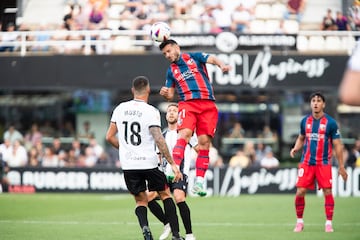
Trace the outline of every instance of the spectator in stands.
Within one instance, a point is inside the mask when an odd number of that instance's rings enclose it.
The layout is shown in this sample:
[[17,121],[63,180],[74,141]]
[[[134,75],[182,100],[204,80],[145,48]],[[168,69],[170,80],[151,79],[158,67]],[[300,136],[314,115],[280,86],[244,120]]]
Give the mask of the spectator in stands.
[[338,32],[339,31],[349,31],[351,30],[347,17],[343,15],[344,14],[340,11],[337,11],[336,16],[336,20],[335,20]]
[[330,9],[328,9],[326,15],[324,17],[322,22],[321,29],[323,31],[336,30],[336,24],[335,20],[332,15],[332,10]]
[[30,49],[30,50],[35,52],[38,51],[42,52],[50,50],[48,45],[44,45],[40,42],[48,41],[51,40],[51,35],[45,31],[49,29],[48,28],[47,24],[45,22],[41,22],[37,30],[38,31],[42,32],[36,35],[30,40],[39,42],[39,44],[34,44]]
[[173,5],[174,13],[174,17],[176,18],[180,18],[185,15],[190,13],[192,7],[195,1],[193,0],[176,0],[178,1],[174,1]]
[[73,19],[74,5],[70,4],[71,5],[67,5],[67,10],[66,10],[67,12],[63,18],[63,22],[65,29],[70,30],[68,31],[72,30],[74,25],[73,24]]
[[88,28],[88,24],[89,20],[88,15],[81,5],[77,5],[77,9],[78,9],[77,13],[73,15],[73,19],[74,27],[75,30],[85,30]]
[[90,135],[89,142],[89,147],[93,148],[94,154],[96,157],[96,158],[100,158],[100,157],[104,151],[104,148],[97,142],[96,138],[92,135],[91,137]]
[[232,1],[222,0],[207,0],[205,3],[205,8],[209,9],[211,11],[211,15],[214,16],[215,22],[217,28],[221,29],[221,31],[231,31],[231,27],[232,23],[231,15],[233,10],[229,7],[234,3]]
[[91,128],[91,122],[87,120],[83,122],[82,126],[82,130],[80,132],[79,130],[78,137],[81,138],[88,138],[88,139],[94,136],[94,133],[92,129]]
[[286,6],[286,10],[284,14],[284,19],[286,20],[290,19],[291,14],[292,15],[295,16],[297,21],[300,23],[302,19],[306,5],[306,0],[288,0]]
[[244,138],[245,136],[245,130],[243,128],[241,123],[239,122],[235,122],[234,125],[229,131],[228,137],[231,138]]
[[352,30],[355,31],[360,31],[360,9],[359,11],[360,6],[352,6],[354,7],[350,8],[350,14],[352,21],[352,26],[353,24]]
[[275,157],[272,148],[269,146],[268,145],[265,149],[265,156],[261,159],[260,164],[261,167],[263,168],[270,169],[274,168],[278,168],[280,164],[279,160]]
[[360,162],[360,139],[357,139],[351,149],[349,153],[348,159],[346,161],[346,165],[350,167],[355,167],[358,158]]
[[7,51],[12,52],[15,50],[15,46],[8,43],[13,43],[19,39],[19,37],[18,33],[15,32],[15,24],[11,22],[7,25],[6,30],[7,31],[3,33],[0,45],[0,52],[4,52]]
[[260,167],[260,163],[263,158],[264,158],[265,154],[265,149],[266,145],[262,142],[258,142],[256,145],[255,154],[255,160],[252,164],[252,167],[256,168]]
[[102,10],[101,6],[102,6],[100,2],[95,2],[89,16],[89,29],[91,30],[95,30],[100,29],[106,27],[106,21],[107,21],[105,12]]
[[52,146],[54,150],[55,154],[58,154],[65,149],[63,147],[62,144],[61,139],[58,137],[54,137],[52,142]]
[[25,141],[25,145],[27,148],[28,149],[31,147],[36,145],[36,142],[41,141],[42,141],[42,133],[40,131],[37,123],[33,123],[30,129],[26,134],[24,139]]
[[40,159],[38,151],[36,147],[34,145],[33,148],[32,146],[28,152],[28,166],[31,167],[36,167],[40,166]]
[[7,163],[10,168],[13,167],[23,167],[27,165],[28,163],[28,155],[26,149],[21,143],[19,140],[15,140],[12,144],[9,150],[10,152],[8,160],[7,158]]
[[243,4],[241,4],[237,7],[236,7],[232,14],[232,31],[238,32],[240,33],[244,32],[248,29],[252,19],[252,16],[250,12],[245,8]]
[[7,131],[5,131],[3,138],[4,139],[9,139],[12,145],[16,140],[23,142],[24,138],[22,134],[15,128],[15,124],[11,123]]
[[245,168],[249,167],[251,163],[250,159],[246,156],[245,152],[241,149],[239,149],[234,156],[231,157],[229,161],[229,167],[236,168],[236,167]]
[[52,137],[56,135],[56,132],[53,126],[52,127],[51,121],[47,120],[42,124],[40,126],[40,132],[42,133],[43,137]]
[[59,160],[58,156],[55,152],[52,146],[46,146],[44,150],[45,150],[44,156],[43,157],[41,161],[41,166],[44,167],[59,167]]
[[95,154],[94,150],[91,146],[87,146],[85,149],[84,154],[85,158],[84,163],[85,163],[85,167],[91,167],[95,166],[96,163],[98,159],[96,155]]
[[245,154],[250,160],[250,164],[254,163],[256,159],[256,155],[255,144],[253,141],[246,141],[243,148]]

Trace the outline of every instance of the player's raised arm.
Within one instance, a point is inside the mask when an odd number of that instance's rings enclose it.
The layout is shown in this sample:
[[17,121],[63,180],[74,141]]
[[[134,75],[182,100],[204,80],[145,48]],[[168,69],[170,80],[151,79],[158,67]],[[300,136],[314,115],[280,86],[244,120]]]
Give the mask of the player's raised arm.
[[222,71],[223,72],[227,72],[231,70],[231,66],[229,65],[224,64],[221,60],[214,55],[210,55],[207,60],[207,63],[214,64],[212,65],[217,65]]

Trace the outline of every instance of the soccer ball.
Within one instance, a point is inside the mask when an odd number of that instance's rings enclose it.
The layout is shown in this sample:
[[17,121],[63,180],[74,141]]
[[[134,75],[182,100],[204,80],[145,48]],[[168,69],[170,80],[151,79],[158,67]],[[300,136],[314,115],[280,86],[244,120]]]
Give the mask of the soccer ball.
[[165,41],[170,38],[171,32],[171,30],[168,24],[164,22],[156,22],[151,26],[150,33],[151,39],[158,42],[161,42]]

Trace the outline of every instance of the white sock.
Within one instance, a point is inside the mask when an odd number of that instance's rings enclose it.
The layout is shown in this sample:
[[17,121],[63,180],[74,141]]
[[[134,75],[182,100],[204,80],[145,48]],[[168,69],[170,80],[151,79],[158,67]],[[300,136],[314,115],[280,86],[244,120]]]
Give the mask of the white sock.
[[302,218],[298,218],[297,221],[297,223],[304,223],[303,219]]
[[200,176],[197,176],[196,178],[196,182],[199,183],[203,184],[204,182],[204,178]]
[[332,221],[330,220],[326,220],[325,226],[326,225],[332,225]]

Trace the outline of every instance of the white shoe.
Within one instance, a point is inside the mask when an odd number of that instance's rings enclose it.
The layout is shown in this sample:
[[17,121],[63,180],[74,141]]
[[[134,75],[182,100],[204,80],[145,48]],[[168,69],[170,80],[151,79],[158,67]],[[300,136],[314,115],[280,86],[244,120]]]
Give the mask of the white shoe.
[[171,228],[169,223],[166,223],[168,224],[164,225],[164,229],[161,235],[160,234],[159,240],[163,240],[167,239],[171,232]]
[[185,240],[196,240],[195,236],[192,234],[186,234]]

